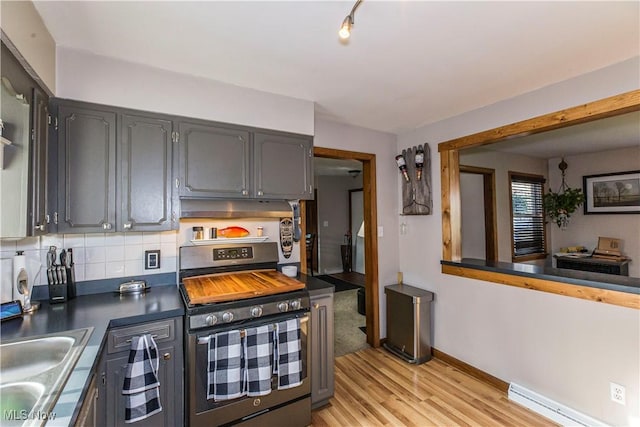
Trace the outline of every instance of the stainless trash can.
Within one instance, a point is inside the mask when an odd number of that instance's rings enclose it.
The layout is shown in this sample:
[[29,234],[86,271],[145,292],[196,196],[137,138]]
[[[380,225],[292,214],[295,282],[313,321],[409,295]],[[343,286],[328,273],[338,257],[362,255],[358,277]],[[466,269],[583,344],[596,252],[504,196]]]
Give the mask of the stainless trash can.
[[387,300],[386,308],[387,320],[387,338],[383,347],[410,363],[421,364],[431,359],[431,303],[435,295],[428,291],[404,284],[400,285],[396,284],[384,287]]

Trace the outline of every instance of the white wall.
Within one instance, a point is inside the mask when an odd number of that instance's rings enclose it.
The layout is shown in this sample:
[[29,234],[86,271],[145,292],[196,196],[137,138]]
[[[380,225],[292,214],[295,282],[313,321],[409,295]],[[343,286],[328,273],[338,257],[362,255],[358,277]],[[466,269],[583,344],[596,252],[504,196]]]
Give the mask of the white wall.
[[[434,216],[404,217],[408,227],[407,233],[400,236],[400,268],[404,273],[405,281],[435,292],[434,311],[434,347],[508,382],[513,381],[612,425],[624,425],[640,421],[640,312],[633,309],[441,274],[441,200],[434,196]],[[398,149],[428,141],[434,154],[439,142],[640,88],[640,57],[631,60],[424,127],[398,137]],[[627,406],[622,406],[609,400],[609,381],[626,386]],[[440,188],[439,159],[437,155],[432,160],[434,189]],[[400,187],[400,179],[396,176],[396,193]]]
[[399,224],[398,183],[397,178],[399,174],[394,158],[396,154],[395,135],[370,130],[363,128],[321,120],[317,120],[315,126],[316,132],[314,142],[315,146],[376,154],[377,216],[378,226],[383,228],[383,236],[378,238],[378,269],[380,302],[379,306],[380,314],[380,329],[381,337],[386,336],[386,304],[384,294],[384,285],[395,283],[399,263],[398,252]]
[[87,52],[58,47],[57,79],[58,97],[197,118],[310,135],[314,135],[314,102],[281,96],[201,78],[171,72],[147,66],[95,55]]
[[[516,154],[491,151],[484,149],[479,150],[473,150],[473,153],[460,153],[460,164],[464,165],[481,167],[495,170],[496,200],[496,215],[498,242],[498,261],[512,262],[511,239],[511,226],[509,180],[508,171],[547,176],[547,164],[546,160]],[[475,201],[462,198],[461,206],[464,211]],[[464,233],[463,240],[467,240]]]
[[55,82],[56,78],[56,47],[55,42],[42,20],[31,1],[1,1],[0,6],[0,17],[2,30],[7,36],[42,82],[53,94],[56,90]]
[[[633,277],[640,277],[640,214],[596,214],[584,215],[582,206],[570,218],[568,229],[562,232],[556,225],[550,227],[553,252],[558,252],[561,247],[581,245],[591,250],[596,247],[600,236],[618,238],[623,240],[623,252],[633,260],[629,265],[629,275]],[[568,165],[565,175],[567,184],[572,188],[583,188],[582,180],[583,176],[627,171],[640,169],[640,146],[629,148],[564,157]],[[554,158],[548,161],[549,173],[549,184],[553,191],[557,191],[561,184],[561,173],[557,166],[562,159]]]

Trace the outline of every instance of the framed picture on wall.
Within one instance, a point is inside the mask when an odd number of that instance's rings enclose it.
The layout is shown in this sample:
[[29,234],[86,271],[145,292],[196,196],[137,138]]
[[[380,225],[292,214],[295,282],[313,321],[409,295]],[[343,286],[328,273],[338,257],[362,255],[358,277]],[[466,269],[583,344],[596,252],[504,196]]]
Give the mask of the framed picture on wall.
[[586,200],[584,206],[584,214],[636,214],[640,213],[640,171],[627,171],[605,174],[583,176],[583,189]]

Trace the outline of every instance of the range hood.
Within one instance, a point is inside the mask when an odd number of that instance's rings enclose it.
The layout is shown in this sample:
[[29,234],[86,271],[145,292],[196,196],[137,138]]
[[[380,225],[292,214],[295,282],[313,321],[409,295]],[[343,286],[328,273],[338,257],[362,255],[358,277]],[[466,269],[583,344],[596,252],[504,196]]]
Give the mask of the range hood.
[[180,213],[180,218],[271,218],[292,217],[292,208],[288,202],[283,200],[226,200],[204,199],[180,199],[181,206]]

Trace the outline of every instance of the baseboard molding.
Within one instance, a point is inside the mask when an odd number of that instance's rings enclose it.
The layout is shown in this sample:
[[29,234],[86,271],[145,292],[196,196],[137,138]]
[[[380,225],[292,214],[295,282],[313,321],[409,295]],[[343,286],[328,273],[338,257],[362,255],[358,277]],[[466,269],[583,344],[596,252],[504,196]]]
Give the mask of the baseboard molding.
[[483,371],[477,368],[451,356],[435,348],[432,348],[432,356],[443,361],[463,372],[504,392],[507,393],[509,389],[509,383],[506,382]]

